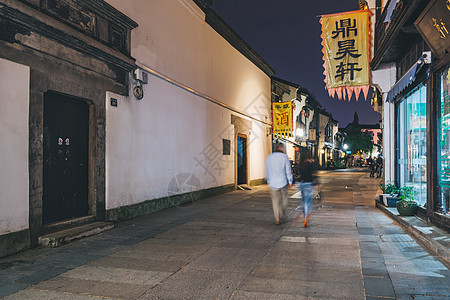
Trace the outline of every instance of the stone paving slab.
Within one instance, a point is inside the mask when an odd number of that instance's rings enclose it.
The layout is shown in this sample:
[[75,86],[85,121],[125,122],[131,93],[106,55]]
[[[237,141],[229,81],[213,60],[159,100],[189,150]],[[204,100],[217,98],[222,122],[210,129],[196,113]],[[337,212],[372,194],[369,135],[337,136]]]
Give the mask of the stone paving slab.
[[318,282],[339,282],[348,283],[361,281],[361,274],[353,271],[337,270],[326,269],[326,266],[316,267],[288,266],[257,265],[251,273],[251,276],[261,278],[272,279],[270,278],[283,279],[288,279],[296,281],[307,282],[311,281]]
[[129,250],[125,249],[125,250],[120,251],[111,255],[113,257],[124,257],[142,259],[150,259],[168,261],[174,261],[183,262],[187,263],[200,256],[202,253],[197,251],[183,252],[177,252],[173,251],[169,252],[149,252],[145,251]]
[[161,239],[170,239],[175,240],[179,239],[185,241],[190,241],[209,242],[214,243],[224,239],[223,238],[223,237],[215,235],[208,235],[190,234],[182,233],[175,231],[166,231],[168,232],[163,232],[155,236],[154,237],[154,238]]
[[[403,229],[373,206],[378,181],[365,177],[365,173],[341,172],[338,177],[334,172],[322,172],[323,187],[322,202],[315,202],[310,228],[290,224],[274,225],[269,193],[266,186],[258,187],[251,191],[238,191],[198,201],[191,205],[178,207],[119,223],[113,230],[55,249],[34,249],[0,261],[0,297],[9,295],[8,299],[194,299],[408,299],[411,295],[418,299],[447,299],[450,290],[448,266],[407,235]],[[298,199],[290,199],[289,218],[293,218]],[[292,188],[291,194],[298,192]]]
[[[256,292],[242,291],[237,291],[232,297],[231,299],[234,300],[314,300],[323,299],[321,298],[312,297],[306,296],[297,295],[270,293]],[[334,299],[332,298],[327,298],[330,299]]]
[[15,280],[16,283],[24,283],[29,285],[33,285],[45,280],[52,278],[61,274],[70,269],[65,268],[57,267],[40,267],[40,268],[33,270],[36,271],[31,274],[32,275],[25,276],[19,279]]
[[361,267],[360,263],[356,260],[348,262],[346,261],[338,261],[328,258],[317,258],[313,260],[297,259],[293,259],[292,257],[288,257],[273,255],[268,254],[260,263],[262,265],[266,265],[273,266],[275,265],[284,267],[289,266],[299,267],[312,268],[320,264],[324,268],[332,270],[341,270],[357,272],[361,272]]
[[430,296],[433,295],[441,300],[444,299],[450,299],[450,294],[448,290],[449,285],[449,281],[448,277],[443,276],[439,277],[427,277],[417,276],[406,274],[391,274],[392,281],[397,282],[395,286],[397,295],[426,295]]
[[[143,294],[151,288],[152,286],[139,285],[135,284],[116,282],[108,282],[96,280],[86,280],[75,278],[71,278],[63,276],[59,276],[52,279],[39,283],[39,284],[28,289],[30,293],[33,291],[44,291],[54,291],[60,293],[67,293],[98,297],[106,297],[124,299],[135,299]],[[31,299],[38,299],[36,298],[28,298]]]
[[258,278],[253,276],[249,276],[243,282],[239,290],[253,292],[260,292],[280,294],[288,294],[306,297],[331,298],[342,299],[364,299],[364,290],[362,280],[348,284],[332,282],[312,282],[314,281],[303,282],[295,280]]
[[396,297],[395,292],[393,288],[391,280],[389,278],[381,277],[373,277],[365,276],[364,278],[364,282],[365,294],[368,296],[387,297],[394,298]]
[[402,225],[407,231],[411,235],[419,240],[424,244],[446,260],[450,263],[450,234],[434,226],[432,226],[422,219],[416,216],[400,216],[396,208],[385,207],[385,206],[377,202],[376,201],[376,206],[394,220]]
[[142,270],[138,270],[126,268],[120,268],[104,267],[85,265],[69,271],[63,274],[64,277],[69,278],[87,280],[98,280],[104,282],[131,284],[150,286],[156,285],[157,284],[172,274],[171,272],[161,272]]
[[223,248],[217,248],[213,247],[203,255],[192,262],[184,269],[188,270],[192,269],[197,270],[204,270],[217,271],[232,272],[249,273],[264,256],[267,252],[266,250]]
[[239,286],[242,280],[245,278],[246,274],[242,273],[218,271],[204,270],[185,270],[183,269],[167,279],[138,299],[165,299],[169,300],[188,299],[208,299],[228,299],[235,291]]
[[276,240],[264,237],[256,237],[234,236],[228,236],[214,245],[220,248],[227,248],[250,249],[261,249],[268,250],[275,244]]
[[340,245],[339,249],[334,245],[318,244],[318,245],[303,243],[277,243],[266,256],[266,260],[272,257],[282,257],[286,259],[292,259],[293,261],[300,260],[307,260],[315,262],[332,263],[340,262],[342,261],[348,264],[358,265],[360,262],[359,253],[358,249],[353,248]]
[[[153,252],[166,252],[189,253],[195,253],[200,254],[206,252],[210,247],[213,243],[209,243],[203,244],[194,243],[191,245],[186,245],[183,240],[183,245],[176,245],[172,242],[165,243],[163,244],[159,243],[155,243],[156,239],[150,239],[152,240],[147,240],[133,245],[123,250],[130,251]],[[119,251],[114,254],[122,253]]]
[[316,245],[335,245],[333,246],[339,245],[339,248],[342,249],[346,247],[349,248],[353,248],[358,246],[358,240],[355,238],[348,238],[348,236],[342,237],[343,238],[330,237],[326,235],[323,237],[319,237],[316,235],[307,236],[303,236],[303,232],[298,232],[299,236],[290,236],[291,231],[287,231],[286,235],[283,235],[279,240],[279,242],[293,242],[304,243],[308,245],[312,245],[313,247]]
[[[95,296],[82,295],[76,294],[70,294],[65,292],[61,292],[38,290],[29,289],[18,292],[19,293],[3,298],[6,300],[13,300],[34,299],[57,300],[63,299],[66,300],[94,300],[94,299],[98,300],[99,298]],[[118,298],[108,298],[111,299],[120,299]]]
[[383,261],[377,262],[367,261],[363,263],[362,268],[362,272],[364,276],[381,277],[389,277],[389,274],[386,268],[386,266],[383,258]]
[[[9,295],[11,295],[22,290],[24,290],[29,287],[29,284],[21,283],[9,282],[8,284],[2,285],[0,287],[0,297],[3,299],[7,299],[3,297],[5,297]],[[15,298],[10,298],[13,299],[25,299],[23,298],[17,297]],[[33,298],[28,298],[31,299]]]
[[161,260],[149,259],[135,258],[123,257],[109,256],[104,257],[89,263],[88,266],[99,267],[107,267],[127,269],[149,271],[162,271],[169,272],[173,273],[179,270],[186,265],[186,262],[175,261]]

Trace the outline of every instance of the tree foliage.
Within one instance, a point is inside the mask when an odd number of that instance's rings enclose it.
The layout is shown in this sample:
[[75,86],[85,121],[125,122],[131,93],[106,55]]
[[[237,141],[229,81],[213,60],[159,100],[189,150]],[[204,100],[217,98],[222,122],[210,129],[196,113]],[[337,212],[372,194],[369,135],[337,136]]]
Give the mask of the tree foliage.
[[347,135],[345,139],[345,143],[348,145],[348,149],[353,153],[351,154],[356,154],[359,152],[372,152],[373,148],[373,146],[372,137],[366,132],[361,132],[361,129],[358,127],[352,127],[347,131]]
[[372,141],[372,137],[366,132],[361,132],[361,127],[359,123],[359,116],[355,111],[353,122],[347,127],[346,132],[345,142],[348,146],[348,150],[353,154],[356,154],[364,152],[368,153],[372,151],[374,145]]

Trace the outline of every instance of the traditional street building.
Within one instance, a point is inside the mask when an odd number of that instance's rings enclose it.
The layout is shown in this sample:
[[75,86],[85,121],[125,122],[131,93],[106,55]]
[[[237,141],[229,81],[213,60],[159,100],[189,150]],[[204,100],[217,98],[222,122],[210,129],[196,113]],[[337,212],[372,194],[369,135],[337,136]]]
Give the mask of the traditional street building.
[[380,100],[382,96],[384,165],[385,182],[391,181],[400,186],[414,186],[415,199],[420,205],[418,214],[439,226],[448,229],[450,224],[449,209],[450,194],[449,133],[450,100],[449,96],[450,82],[450,3],[444,0],[428,0],[424,1],[404,0],[392,0],[388,1],[376,1],[375,48],[374,55],[371,65],[373,72],[373,82],[376,87],[376,96],[373,105],[380,111]]
[[0,0],[0,133],[3,142],[0,153],[0,256],[38,245],[40,236],[72,226],[99,221],[114,221],[126,219],[203,197],[236,189],[238,185],[258,184],[264,181],[264,159],[271,150],[270,100],[272,68],[215,13],[208,8],[212,1],[100,0],[57,0],[49,1],[27,0]]
[[273,142],[280,141],[286,143],[286,153],[291,161],[294,163],[299,163],[301,149],[308,150],[312,155],[314,147],[316,147],[316,140],[310,136],[310,130],[311,124],[314,114],[314,109],[307,105],[309,94],[299,85],[273,76],[272,81],[271,96],[272,102],[293,102],[293,127],[292,136],[276,138],[274,138]]
[[319,139],[319,149],[321,149],[321,166],[325,168],[331,167],[333,163],[339,160],[342,155],[342,136],[339,132],[338,121],[334,120],[331,114],[323,111],[319,113],[323,120],[328,120],[325,126],[320,128],[319,133],[320,137],[324,136],[323,137],[323,145],[322,143],[322,139]]
[[320,167],[325,167],[330,164],[332,160],[336,161],[342,154],[341,148],[343,139],[342,135],[338,131],[338,122],[333,119],[332,115],[324,110],[321,106],[307,90],[299,85],[274,76],[272,78],[272,102],[286,102],[291,101],[294,103],[293,116],[294,123],[292,136],[275,139],[286,143],[287,154],[290,160],[295,163],[299,163],[301,151],[306,151],[310,153]]

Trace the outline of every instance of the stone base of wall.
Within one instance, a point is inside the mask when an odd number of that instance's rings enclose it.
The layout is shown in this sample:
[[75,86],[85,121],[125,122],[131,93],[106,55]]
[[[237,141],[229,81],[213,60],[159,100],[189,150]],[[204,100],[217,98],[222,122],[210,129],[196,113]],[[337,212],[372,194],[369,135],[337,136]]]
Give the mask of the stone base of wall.
[[11,233],[0,236],[0,257],[8,256],[13,254],[30,248],[30,233],[28,229],[25,230]]
[[250,186],[254,186],[261,185],[266,183],[266,179],[265,178],[262,178],[258,179],[250,180],[249,184]]
[[229,185],[221,186],[183,194],[170,196],[156,199],[149,200],[136,204],[117,208],[106,211],[106,221],[121,221],[144,215],[179,205],[192,203],[201,199],[220,194],[226,193],[235,190],[235,184],[231,184]]

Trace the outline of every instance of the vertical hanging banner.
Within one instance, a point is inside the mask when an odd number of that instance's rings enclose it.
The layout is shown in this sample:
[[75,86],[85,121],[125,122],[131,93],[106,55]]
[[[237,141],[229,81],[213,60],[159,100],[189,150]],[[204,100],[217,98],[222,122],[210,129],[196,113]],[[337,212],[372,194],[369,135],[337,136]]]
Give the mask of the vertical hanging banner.
[[273,134],[274,138],[281,137],[290,137],[293,130],[293,115],[292,102],[290,101],[288,102],[276,102],[272,103],[272,108],[273,130]]
[[366,99],[371,84],[370,71],[370,54],[371,44],[370,21],[371,11],[367,9],[334,14],[323,15],[320,20],[322,27],[322,48],[324,63],[324,70],[326,88],[331,97],[337,95],[339,99],[346,98],[349,100],[354,92],[357,101],[362,90]]

